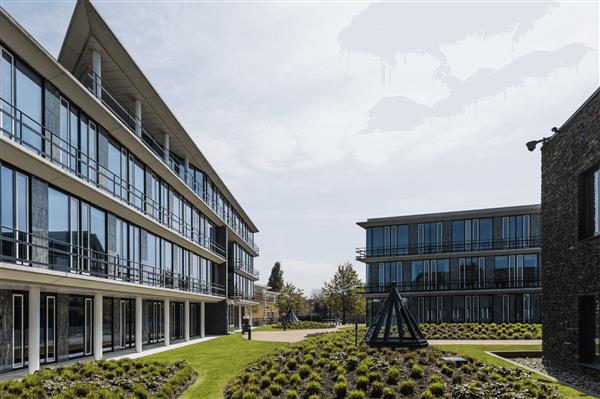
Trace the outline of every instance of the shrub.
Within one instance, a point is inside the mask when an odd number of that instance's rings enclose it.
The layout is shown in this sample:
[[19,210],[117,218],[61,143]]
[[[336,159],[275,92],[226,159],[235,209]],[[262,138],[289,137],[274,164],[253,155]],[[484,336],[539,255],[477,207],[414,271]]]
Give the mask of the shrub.
[[316,381],[311,381],[307,384],[306,389],[309,394],[316,394],[320,391],[321,387],[320,383]]
[[352,371],[355,370],[359,362],[359,359],[355,357],[349,357],[346,361],[346,368],[348,371]]
[[283,386],[287,384],[288,380],[287,376],[284,374],[277,374],[273,380],[273,382]]
[[411,378],[418,379],[422,378],[423,374],[423,370],[419,365],[415,364],[413,364],[410,371],[410,374],[409,374]]
[[399,388],[401,393],[406,396],[411,395],[414,391],[416,384],[414,380],[408,379],[409,380],[404,380],[400,382],[400,384]]
[[348,396],[348,399],[363,399],[365,398],[365,394],[363,391],[356,389],[352,391],[351,391]]
[[364,376],[358,376],[355,381],[356,387],[356,388],[364,391],[368,388],[369,382],[368,378]]
[[429,384],[428,388],[429,390],[433,395],[438,397],[443,396],[445,388],[445,384],[440,381],[436,381],[438,382],[433,382]]
[[262,377],[260,385],[262,389],[269,387],[271,383],[271,381],[269,377],[265,376],[263,377]]
[[242,397],[242,399],[256,399],[257,397],[256,393],[252,392],[245,392]]
[[432,393],[427,389],[424,391],[423,391],[420,397],[422,399],[433,399],[434,397]]
[[286,393],[286,398],[289,399],[298,399],[299,397],[299,395],[297,391],[295,390],[287,390]]
[[369,372],[367,376],[369,380],[369,382],[374,382],[372,381],[380,380],[381,377],[379,372],[375,371],[371,371],[373,372]]
[[371,386],[371,397],[376,398],[378,398],[382,396],[383,394],[383,383],[379,381],[374,381]]
[[392,388],[390,387],[385,387],[383,391],[383,399],[395,399],[396,396]]
[[271,393],[276,396],[282,393],[282,388],[279,384],[275,384],[275,383],[271,385],[270,388],[269,387]]
[[[309,321],[301,321],[297,322],[291,323],[286,323],[286,329],[318,329],[333,328],[334,326],[328,323],[315,322]],[[272,325],[272,328],[277,329],[282,329],[283,325],[280,323]]]
[[297,366],[297,362],[296,359],[292,358],[286,362],[286,366],[288,370],[295,370]]
[[298,372],[301,378],[305,378],[310,374],[311,370],[311,369],[308,365],[302,364],[304,365],[301,365]]
[[398,382],[400,374],[400,370],[396,367],[389,368],[387,380],[388,384],[393,385],[394,385]]
[[291,386],[295,386],[300,384],[302,379],[301,378],[299,374],[295,373],[290,376],[289,382]]
[[340,381],[335,384],[334,384],[333,388],[336,396],[336,398],[340,399],[345,397],[347,392],[347,383],[343,381]]

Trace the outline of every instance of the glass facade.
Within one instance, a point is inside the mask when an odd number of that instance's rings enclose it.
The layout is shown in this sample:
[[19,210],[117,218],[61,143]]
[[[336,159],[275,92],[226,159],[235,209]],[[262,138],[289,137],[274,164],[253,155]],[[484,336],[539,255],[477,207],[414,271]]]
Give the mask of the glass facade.
[[[3,262],[26,263],[36,267],[45,267],[77,273],[85,273],[100,277],[217,295],[224,295],[224,288],[214,283],[213,262],[119,218],[111,213],[80,200],[38,180],[35,182],[38,191],[42,187],[48,194],[29,199],[29,177],[0,162],[0,202],[2,229],[0,244],[2,251],[0,258]],[[34,220],[34,227],[47,227],[47,235],[34,235],[27,233],[30,215],[29,201],[33,209],[47,209],[47,217],[43,220]],[[37,255],[35,260],[29,255],[33,249]]]
[[[3,134],[44,156],[87,181],[94,184],[191,240],[221,256],[226,252],[215,241],[212,232],[214,224],[195,207],[188,203],[171,187],[159,179],[148,166],[143,164],[125,149],[100,126],[94,122],[24,64],[14,58],[10,52],[0,47],[2,62],[0,70],[0,127]],[[256,251],[253,234],[248,225],[203,172],[192,166],[187,174],[181,165],[179,177],[188,176],[184,180],[215,212],[222,219],[245,241]],[[193,219],[192,214],[199,216]]]
[[[366,227],[366,247],[357,249],[357,258],[361,260],[367,258],[466,252],[473,251],[489,251],[505,249],[528,248],[533,248],[541,246],[540,230],[539,225],[532,227],[532,215],[527,214],[492,218],[488,217],[471,219],[462,219],[434,222],[397,225]],[[498,226],[498,233],[494,234],[494,225]]]

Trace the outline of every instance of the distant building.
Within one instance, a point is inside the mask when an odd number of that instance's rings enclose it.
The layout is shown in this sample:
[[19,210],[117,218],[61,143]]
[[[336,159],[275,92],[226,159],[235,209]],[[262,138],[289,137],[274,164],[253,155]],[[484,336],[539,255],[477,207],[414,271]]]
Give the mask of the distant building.
[[266,325],[275,323],[279,321],[279,312],[277,304],[277,298],[279,293],[270,290],[271,287],[259,284],[254,284],[255,294],[254,301],[259,303],[253,307],[253,325]]
[[223,334],[241,327],[241,317],[253,307],[253,286],[258,277],[252,263],[259,251],[254,242],[256,226],[91,3],[78,0],[58,60],[53,57],[0,6],[0,373],[26,367],[33,373],[43,364],[90,356],[100,360],[105,352],[135,348],[139,353],[152,344],[167,345],[207,334]]
[[512,322],[539,323],[541,319],[541,211],[539,205],[520,206],[370,219],[357,224],[366,230],[366,247],[357,249],[357,260],[366,263],[366,279],[365,294],[367,302],[366,318],[368,324],[382,305],[383,298],[389,293],[391,282],[395,282],[402,296],[409,299],[411,312],[421,322],[488,322],[507,323]]
[[542,317],[544,359],[551,367],[592,373],[600,378],[600,88],[565,122],[555,135],[546,141],[542,149],[543,269],[543,284],[544,306]]

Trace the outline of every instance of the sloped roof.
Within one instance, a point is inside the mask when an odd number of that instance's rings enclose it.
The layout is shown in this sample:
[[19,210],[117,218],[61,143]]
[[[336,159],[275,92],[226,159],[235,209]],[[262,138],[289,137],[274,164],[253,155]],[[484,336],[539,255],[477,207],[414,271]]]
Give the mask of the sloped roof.
[[[151,122],[158,127],[156,130],[167,130],[171,136],[171,149],[182,155],[187,155],[191,163],[206,173],[249,226],[253,232],[258,232],[257,228],[203,154],[145,75],[96,9],[89,0],[78,0],[72,15],[58,58],[59,62],[74,75],[89,61],[85,56],[93,49],[108,55],[110,62],[107,72],[111,72],[120,89],[133,94],[142,101],[144,112],[149,111]],[[103,76],[105,61],[103,56]]]

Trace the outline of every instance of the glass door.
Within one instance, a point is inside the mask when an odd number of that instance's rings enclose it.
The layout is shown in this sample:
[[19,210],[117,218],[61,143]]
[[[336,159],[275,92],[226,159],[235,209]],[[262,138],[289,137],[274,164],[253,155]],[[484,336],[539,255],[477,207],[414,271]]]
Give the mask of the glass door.
[[472,317],[472,321],[475,322],[479,322],[479,313],[480,315],[479,308],[479,295],[478,297],[477,295],[472,297],[473,304]]
[[420,323],[424,322],[425,316],[424,318],[425,314],[424,297],[418,297],[418,322]]
[[93,350],[92,340],[93,324],[93,317],[92,298],[85,298],[84,307],[84,355],[91,355]]
[[505,294],[503,295],[502,296],[502,322],[505,323],[509,323],[510,321],[510,315],[509,317],[510,311],[510,304],[509,295]]
[[438,323],[442,323],[443,321],[443,297],[437,297],[437,321]]
[[46,363],[55,361],[55,303],[56,301],[54,296],[47,296],[46,298],[45,331],[45,344],[46,352],[45,357]]
[[23,294],[13,294],[12,299],[13,325],[12,333],[13,353],[13,368],[19,368],[25,366],[24,355],[24,298]]
[[472,299],[471,296],[466,296],[465,299],[465,322],[471,322]]

